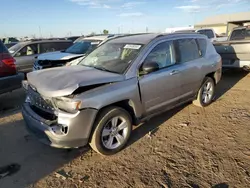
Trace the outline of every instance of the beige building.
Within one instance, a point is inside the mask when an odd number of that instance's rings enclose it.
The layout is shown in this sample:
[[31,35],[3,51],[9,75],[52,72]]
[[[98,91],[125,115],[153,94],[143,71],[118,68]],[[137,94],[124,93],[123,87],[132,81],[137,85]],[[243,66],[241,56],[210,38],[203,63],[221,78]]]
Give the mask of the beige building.
[[228,35],[232,30],[234,28],[239,26],[243,26],[248,23],[249,25],[250,21],[250,12],[244,12],[240,13],[230,14],[220,15],[214,16],[207,18],[201,22],[196,24],[194,27],[196,28],[194,29],[209,28],[213,28],[217,34],[221,34],[224,33]]

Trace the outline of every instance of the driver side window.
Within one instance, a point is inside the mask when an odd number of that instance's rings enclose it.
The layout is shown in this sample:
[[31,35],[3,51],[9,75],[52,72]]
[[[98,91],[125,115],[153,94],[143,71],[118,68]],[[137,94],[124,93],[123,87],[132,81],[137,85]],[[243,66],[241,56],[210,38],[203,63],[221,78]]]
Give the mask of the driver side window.
[[175,64],[174,50],[173,43],[168,41],[169,42],[163,42],[159,44],[155,47],[154,48],[148,55],[144,62],[146,63],[155,62],[158,64],[160,69],[170,66],[174,64]]
[[28,56],[33,55],[38,53],[37,49],[37,45],[35,44],[31,44],[33,45],[28,45],[24,47],[18,52],[16,56],[18,57],[19,56]]

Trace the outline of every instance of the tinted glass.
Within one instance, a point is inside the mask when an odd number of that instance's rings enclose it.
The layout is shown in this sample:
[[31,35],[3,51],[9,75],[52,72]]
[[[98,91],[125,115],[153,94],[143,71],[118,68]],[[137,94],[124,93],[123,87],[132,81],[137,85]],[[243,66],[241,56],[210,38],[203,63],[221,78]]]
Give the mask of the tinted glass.
[[68,48],[65,52],[69,53],[78,54],[83,54],[88,53],[97,47],[100,42],[101,41],[95,41],[83,40],[81,41],[75,42],[72,46]]
[[197,39],[200,51],[201,51],[201,56],[203,56],[204,57],[206,52],[207,46],[207,41],[204,39]]
[[198,47],[196,42],[195,39],[179,39],[181,40],[176,40],[175,45],[176,43],[176,47],[178,62],[180,62],[182,63],[194,60],[200,58]]
[[154,62],[158,63],[159,67],[160,68],[164,68],[174,64],[175,62],[174,56],[174,52],[172,42],[164,42],[162,43],[157,45],[149,54],[145,60],[145,63],[150,62]]
[[210,40],[210,38],[214,38],[215,37],[213,31],[211,30],[201,30],[197,32],[204,35],[206,35]]
[[28,45],[22,48],[16,55],[17,57],[20,56],[27,56],[31,55],[38,54],[38,51],[37,44],[30,44],[32,45]]
[[40,43],[40,53],[45,53],[50,52],[57,51],[57,44],[55,43],[50,42],[52,43]]
[[246,35],[246,29],[238,29],[236,30],[235,30],[232,32],[230,40],[244,40]]

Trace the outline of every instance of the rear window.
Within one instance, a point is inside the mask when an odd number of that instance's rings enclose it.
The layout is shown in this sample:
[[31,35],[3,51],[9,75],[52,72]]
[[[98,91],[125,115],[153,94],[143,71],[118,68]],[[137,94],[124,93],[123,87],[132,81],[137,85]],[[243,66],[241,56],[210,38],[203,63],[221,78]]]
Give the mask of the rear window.
[[204,57],[206,52],[207,46],[207,41],[204,39],[197,39],[198,44],[199,48],[201,54],[199,54],[203,57]]
[[230,40],[240,40],[249,39],[250,37],[250,29],[239,29],[235,30],[232,32]]
[[195,39],[187,38],[189,39],[180,39],[175,41],[175,45],[177,53],[177,61],[181,63],[182,63],[194,60],[200,58],[199,50]]
[[0,53],[8,53],[8,51],[4,44],[0,41]]
[[205,35],[210,39],[215,37],[213,31],[211,30],[199,30],[198,33]]

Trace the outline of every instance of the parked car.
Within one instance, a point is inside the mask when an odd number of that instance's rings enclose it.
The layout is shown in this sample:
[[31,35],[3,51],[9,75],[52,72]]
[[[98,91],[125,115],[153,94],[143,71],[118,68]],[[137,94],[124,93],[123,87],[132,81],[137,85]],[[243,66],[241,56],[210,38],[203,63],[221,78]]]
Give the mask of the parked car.
[[7,92],[11,92],[11,91],[22,87],[21,83],[24,77],[22,73],[17,74],[15,64],[15,60],[10,54],[7,49],[1,41],[0,42],[0,94],[6,93]]
[[221,55],[223,62],[223,68],[238,68],[243,69],[247,71],[250,71],[250,27],[248,26],[246,27],[239,27],[234,29],[231,33],[228,40],[223,42],[215,42],[214,45],[217,52]]
[[69,65],[72,64],[76,64],[84,57],[86,53],[88,53],[96,48],[100,43],[108,38],[107,36],[96,36],[94,37],[90,37],[78,39],[73,45],[64,51],[48,53],[40,55],[35,62],[34,65],[33,71],[56,67],[63,66],[67,64]]
[[196,32],[207,36],[211,41],[211,42],[222,41],[226,41],[227,39],[227,37],[222,37],[216,34],[214,30],[215,29],[211,29],[207,28],[206,29],[202,29],[196,30]]
[[32,40],[30,41],[20,42],[10,48],[9,47],[9,51],[16,60],[16,66],[18,71],[20,72],[27,73],[33,70],[34,63],[38,55],[43,53],[57,51],[64,50],[66,49],[73,44],[72,41],[62,40]]
[[27,97],[22,110],[23,116],[29,131],[37,136],[41,141],[54,147],[63,148],[73,148],[83,146],[89,143],[94,150],[104,155],[114,154],[124,148],[130,136],[133,125],[147,120],[155,115],[190,101],[194,101],[194,104],[203,107],[208,106],[213,100],[215,93],[215,87],[221,77],[221,58],[210,41],[204,35],[196,34],[171,34],[167,35],[151,34],[143,34],[141,35],[118,37],[108,41],[89,54],[77,66],[62,67],[28,73],[24,87],[27,91]]

